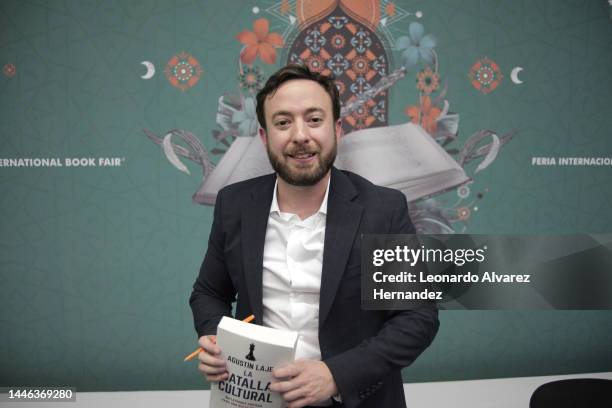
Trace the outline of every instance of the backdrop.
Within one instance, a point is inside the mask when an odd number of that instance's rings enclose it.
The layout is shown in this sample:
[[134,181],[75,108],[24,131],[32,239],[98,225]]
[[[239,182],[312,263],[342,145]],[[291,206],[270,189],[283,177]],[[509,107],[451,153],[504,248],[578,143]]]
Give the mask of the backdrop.
[[[612,86],[612,10],[607,0],[522,1],[292,0],[166,1],[2,0],[0,7],[0,225],[0,385],[70,385],[82,391],[207,388],[194,364],[181,361],[197,344],[187,301],[207,244],[214,208],[208,203],[218,187],[201,184],[216,178],[221,186],[241,165],[241,155],[227,155],[235,141],[243,142],[256,133],[253,96],[269,74],[288,62],[301,62],[320,72],[334,73],[344,102],[344,132],[390,126],[413,122],[441,147],[435,163],[451,158],[460,182],[440,188],[428,178],[432,194],[411,196],[410,213],[422,232],[518,233],[612,232],[612,155],[610,101]],[[612,311],[442,311],[440,331],[432,346],[403,374],[408,382],[612,371]],[[392,150],[396,149],[382,138],[374,144]],[[364,160],[353,164],[367,170],[371,164]],[[413,147],[425,141],[416,137],[407,144]]]

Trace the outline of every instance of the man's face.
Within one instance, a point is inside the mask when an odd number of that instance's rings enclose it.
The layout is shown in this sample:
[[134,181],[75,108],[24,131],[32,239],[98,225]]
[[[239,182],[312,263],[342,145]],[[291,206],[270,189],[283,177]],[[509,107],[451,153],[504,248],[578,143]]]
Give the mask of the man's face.
[[330,170],[336,157],[337,141],[341,134],[341,120],[334,122],[331,98],[319,84],[313,81],[304,79],[297,79],[284,82],[272,96],[265,99],[264,106],[267,130],[260,129],[260,135],[266,147],[271,164],[281,179],[292,185],[301,186],[311,186],[320,181]]

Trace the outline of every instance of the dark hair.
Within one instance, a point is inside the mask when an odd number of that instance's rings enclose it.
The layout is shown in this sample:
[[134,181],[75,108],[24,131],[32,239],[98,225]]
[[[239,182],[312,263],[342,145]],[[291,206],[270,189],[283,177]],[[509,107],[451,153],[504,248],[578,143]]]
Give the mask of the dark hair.
[[296,64],[290,64],[276,71],[267,81],[262,89],[256,94],[256,113],[260,126],[266,129],[264,106],[265,99],[269,96],[273,95],[282,84],[290,80],[299,79],[311,80],[317,82],[326,92],[330,96],[332,104],[332,110],[334,121],[338,120],[340,116],[340,101],[338,89],[334,81],[334,77],[323,75],[319,73],[311,71],[305,66]]

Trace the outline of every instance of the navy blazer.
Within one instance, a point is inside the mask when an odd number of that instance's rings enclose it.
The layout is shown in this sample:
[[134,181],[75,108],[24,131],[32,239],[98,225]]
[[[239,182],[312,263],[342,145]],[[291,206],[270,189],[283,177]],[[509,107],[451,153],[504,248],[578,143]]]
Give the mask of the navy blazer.
[[[328,365],[346,407],[405,407],[401,369],[411,364],[429,345],[437,332],[439,324],[436,310],[373,311],[361,309],[361,234],[391,234],[414,233],[415,229],[410,221],[405,196],[399,191],[378,186],[355,174],[333,168],[329,190],[320,295],[319,320],[319,338],[322,360]],[[262,296],[262,271],[265,236],[276,176],[272,174],[229,185],[221,190],[217,197],[208,248],[190,298],[190,303],[198,336],[214,334],[222,315],[231,316],[232,306],[237,294],[236,319],[255,314],[255,323],[261,324],[263,315]]]

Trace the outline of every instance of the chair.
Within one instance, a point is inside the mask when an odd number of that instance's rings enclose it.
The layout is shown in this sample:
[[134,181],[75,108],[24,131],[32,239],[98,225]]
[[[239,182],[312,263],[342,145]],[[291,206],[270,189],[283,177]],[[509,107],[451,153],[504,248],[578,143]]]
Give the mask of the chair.
[[555,381],[541,385],[534,392],[531,397],[529,407],[532,408],[598,408],[603,407],[607,408],[612,407],[612,380],[589,378],[580,378]]

